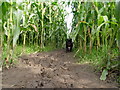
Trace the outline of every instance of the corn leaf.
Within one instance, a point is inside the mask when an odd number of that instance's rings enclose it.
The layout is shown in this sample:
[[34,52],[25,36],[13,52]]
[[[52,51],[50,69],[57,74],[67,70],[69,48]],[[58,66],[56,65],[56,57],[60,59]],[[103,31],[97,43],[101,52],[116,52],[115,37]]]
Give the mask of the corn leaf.
[[108,70],[106,69],[104,69],[100,78],[100,80],[106,80],[106,76],[108,75]]

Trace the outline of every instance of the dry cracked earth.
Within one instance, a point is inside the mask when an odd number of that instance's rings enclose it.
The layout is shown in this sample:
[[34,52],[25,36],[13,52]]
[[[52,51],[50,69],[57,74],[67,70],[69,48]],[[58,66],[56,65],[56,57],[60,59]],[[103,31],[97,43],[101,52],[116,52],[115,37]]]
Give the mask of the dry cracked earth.
[[78,64],[76,63],[77,59],[73,57],[73,53],[67,53],[63,50],[54,50],[56,51],[44,52],[36,53],[27,55],[23,55],[17,59],[19,63],[15,66],[9,69],[3,69],[2,78],[2,87],[5,88],[116,88],[116,85],[113,83],[107,83],[106,81],[102,81],[98,78],[101,77],[96,74],[95,73],[93,67],[88,64]]

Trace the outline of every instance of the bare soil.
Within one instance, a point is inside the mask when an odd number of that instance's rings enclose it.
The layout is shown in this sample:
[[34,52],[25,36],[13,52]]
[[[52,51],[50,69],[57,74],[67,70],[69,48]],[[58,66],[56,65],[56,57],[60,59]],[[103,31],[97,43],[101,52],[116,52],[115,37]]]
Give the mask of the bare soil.
[[44,52],[36,53],[28,55],[22,55],[18,60],[19,63],[15,66],[9,69],[3,69],[2,78],[2,87],[5,88],[116,88],[115,84],[113,83],[109,83],[105,81],[101,81],[99,78],[100,76],[96,74],[95,74],[93,66],[92,66],[88,64],[78,64],[76,63],[77,59],[73,57],[73,53],[67,53],[63,50],[54,50],[56,51]]

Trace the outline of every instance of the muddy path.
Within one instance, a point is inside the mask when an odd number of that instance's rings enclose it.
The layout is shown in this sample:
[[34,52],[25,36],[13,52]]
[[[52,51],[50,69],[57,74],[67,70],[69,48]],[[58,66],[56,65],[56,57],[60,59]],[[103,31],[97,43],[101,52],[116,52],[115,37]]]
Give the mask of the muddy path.
[[77,64],[76,61],[78,59],[73,58],[73,53],[67,53],[63,50],[55,50],[57,51],[45,52],[37,53],[28,55],[24,55],[19,58],[19,62],[16,66],[12,68],[7,70],[5,69],[3,69],[2,80],[2,87],[5,88],[112,88],[117,87],[112,83],[108,83],[105,81],[103,81],[99,80],[99,76],[94,73],[94,69],[88,64]]

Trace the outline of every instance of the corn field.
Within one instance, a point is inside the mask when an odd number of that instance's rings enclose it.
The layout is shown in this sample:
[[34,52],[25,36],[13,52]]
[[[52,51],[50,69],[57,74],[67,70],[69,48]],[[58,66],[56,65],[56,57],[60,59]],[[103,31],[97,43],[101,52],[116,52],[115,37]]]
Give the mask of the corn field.
[[[58,2],[40,2],[36,0],[35,1],[25,0],[27,1],[22,1],[16,0],[16,3],[12,0],[7,0],[4,2],[0,1],[0,46],[5,53],[2,57],[3,61],[6,57],[11,63],[14,55],[14,51],[16,51],[17,46],[22,46],[23,51],[23,53],[26,47],[27,46],[31,46],[38,47],[41,49],[43,49],[48,46],[56,48],[64,48],[67,37],[72,38],[72,39],[74,43],[74,56],[78,56],[82,58],[86,55],[92,56],[94,51],[102,53],[97,54],[98,56],[103,54],[104,58],[99,60],[102,62],[105,62],[104,69],[102,74],[103,74],[101,78],[103,81],[105,78],[105,72],[106,72],[112,68],[117,68],[118,70],[119,65],[120,65],[118,61],[120,60],[120,28],[120,2],[71,2],[73,3],[62,1],[63,2],[56,1]],[[73,14],[72,25],[71,24],[72,29],[69,35],[68,35],[67,31],[70,29],[67,28],[67,24],[65,21],[65,17],[67,14],[64,7],[71,5]],[[112,59],[116,59],[117,57],[117,61],[111,61]]]

